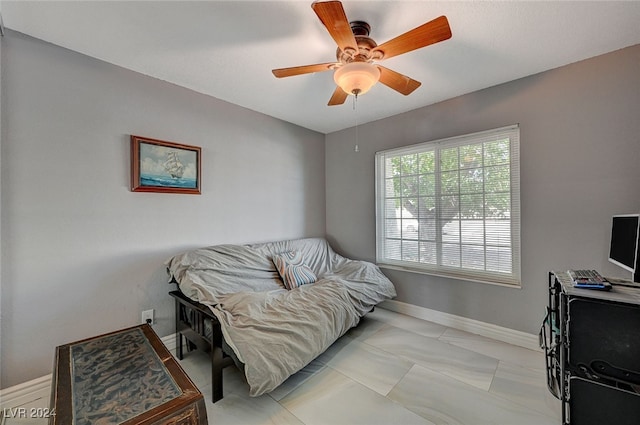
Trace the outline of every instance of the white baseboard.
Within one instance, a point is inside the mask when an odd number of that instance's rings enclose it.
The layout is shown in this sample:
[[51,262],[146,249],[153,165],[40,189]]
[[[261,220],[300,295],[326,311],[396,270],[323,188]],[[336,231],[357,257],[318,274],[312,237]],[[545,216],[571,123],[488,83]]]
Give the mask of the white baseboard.
[[[39,399],[44,398],[49,399],[51,394],[52,373],[5,389],[0,390],[0,409],[6,409],[19,407]],[[161,338],[161,340],[170,352],[175,355],[176,341],[176,333]]]
[[176,334],[174,333],[172,334],[171,334],[161,338],[161,340],[168,350],[174,355],[175,355],[176,345]]
[[539,344],[537,335],[527,333],[472,319],[402,302],[393,300],[382,302],[379,306],[386,309],[460,330],[472,333],[514,345],[538,351],[541,351]]
[[44,397],[50,397],[50,391],[52,375],[50,374],[1,390],[0,391],[0,405],[2,409],[18,407]]

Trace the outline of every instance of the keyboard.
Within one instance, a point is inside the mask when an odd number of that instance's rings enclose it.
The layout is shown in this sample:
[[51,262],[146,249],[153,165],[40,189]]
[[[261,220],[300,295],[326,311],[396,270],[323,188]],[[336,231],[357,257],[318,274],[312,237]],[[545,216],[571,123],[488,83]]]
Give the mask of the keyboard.
[[611,284],[595,270],[568,270],[568,274],[569,274],[573,282],[573,286],[578,288],[595,289],[601,289],[606,290],[611,289]]

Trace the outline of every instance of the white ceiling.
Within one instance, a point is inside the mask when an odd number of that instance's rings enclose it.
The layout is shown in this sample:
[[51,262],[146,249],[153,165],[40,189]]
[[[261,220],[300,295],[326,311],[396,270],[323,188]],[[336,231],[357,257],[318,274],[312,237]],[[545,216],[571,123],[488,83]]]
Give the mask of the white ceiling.
[[640,1],[575,2],[561,1],[342,1],[349,20],[364,20],[372,26],[371,37],[380,44],[442,14],[448,17],[453,35],[449,40],[384,61],[385,66],[422,82],[422,86],[406,97],[380,84],[359,98],[355,112],[351,98],[341,106],[326,106],[335,87],[331,71],[279,79],[272,76],[271,69],[335,61],[336,45],[310,7],[311,1],[176,1],[96,1],[46,2],[0,0],[0,10],[6,27],[126,68],[200,92],[323,133],[328,133],[410,110],[632,45],[640,43]]

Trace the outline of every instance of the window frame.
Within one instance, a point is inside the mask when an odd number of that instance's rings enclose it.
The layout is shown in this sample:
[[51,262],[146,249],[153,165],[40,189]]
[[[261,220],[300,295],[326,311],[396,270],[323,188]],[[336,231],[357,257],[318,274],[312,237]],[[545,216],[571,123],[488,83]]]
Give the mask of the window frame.
[[[520,134],[518,124],[495,129],[453,137],[435,140],[376,152],[375,163],[376,262],[381,267],[484,283],[521,288],[521,249],[520,238],[521,220],[520,197],[520,153],[519,144]],[[436,201],[435,214],[435,221],[443,224],[443,207],[439,204],[442,197],[442,172],[439,161],[439,153],[446,149],[509,139],[509,188],[510,206],[509,213],[510,233],[511,269],[510,273],[472,268],[462,268],[462,259],[459,266],[442,265],[443,232],[437,232],[438,226],[434,224],[435,234],[436,257],[436,265],[413,261],[385,258],[385,244],[389,241],[423,241],[420,236],[416,238],[390,237],[386,234],[387,210],[386,200],[402,199],[403,195],[387,196],[386,184],[389,177],[386,172],[386,159],[390,158],[427,152],[434,152],[435,167],[433,174],[436,181],[434,197]],[[485,257],[487,247],[493,247],[487,241],[488,232],[485,232],[482,247]],[[482,194],[484,200],[488,191],[485,186],[486,177],[483,177]],[[481,219],[484,227],[491,218],[483,213]],[[459,244],[461,251],[465,241],[460,234]],[[483,159],[482,167],[483,173],[487,167]],[[398,220],[397,211],[391,219]],[[461,224],[465,220],[461,217],[457,217]],[[425,174],[418,171],[417,178]],[[457,171],[462,171],[462,166],[458,165]],[[462,195],[459,186],[457,196]],[[483,266],[486,269],[486,260]]]

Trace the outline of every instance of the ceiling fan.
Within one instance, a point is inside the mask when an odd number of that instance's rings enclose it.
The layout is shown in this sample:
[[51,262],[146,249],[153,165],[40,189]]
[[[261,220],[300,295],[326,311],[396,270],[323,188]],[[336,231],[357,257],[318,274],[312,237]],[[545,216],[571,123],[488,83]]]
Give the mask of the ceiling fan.
[[420,82],[380,65],[375,62],[396,56],[449,39],[451,32],[447,18],[441,16],[380,45],[369,37],[370,25],[363,21],[348,22],[341,1],[327,1],[325,2],[314,2],[311,6],[338,46],[336,57],[338,62],[332,62],[277,69],[272,71],[277,78],[334,70],[334,80],[337,86],[328,104],[330,106],[343,104],[349,94],[357,96],[366,92],[378,81],[404,95],[408,95],[420,86]]

